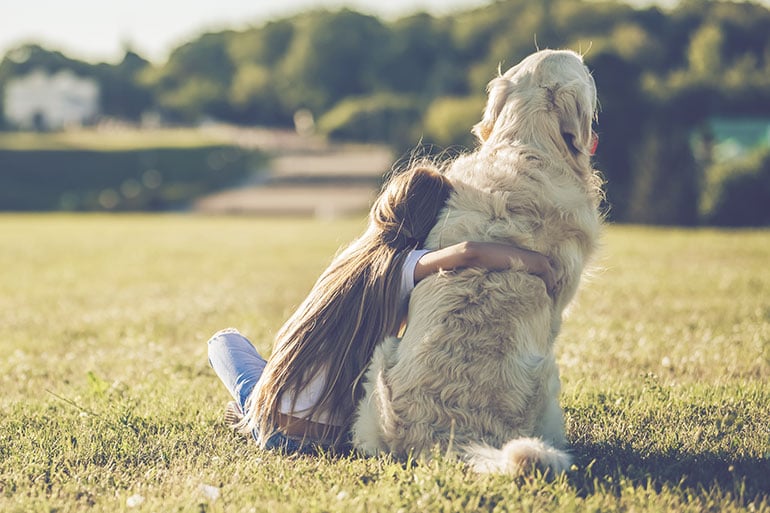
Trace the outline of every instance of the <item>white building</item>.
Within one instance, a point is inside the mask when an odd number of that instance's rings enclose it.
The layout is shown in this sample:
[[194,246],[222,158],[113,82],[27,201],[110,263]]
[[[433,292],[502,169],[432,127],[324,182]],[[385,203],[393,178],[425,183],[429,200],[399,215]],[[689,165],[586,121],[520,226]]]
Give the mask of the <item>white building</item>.
[[10,124],[22,129],[58,129],[74,125],[81,125],[93,119],[99,112],[99,86],[96,80],[78,77],[68,70],[60,71],[53,75],[41,70],[35,70],[27,75],[9,80],[5,87],[4,108],[5,119]]

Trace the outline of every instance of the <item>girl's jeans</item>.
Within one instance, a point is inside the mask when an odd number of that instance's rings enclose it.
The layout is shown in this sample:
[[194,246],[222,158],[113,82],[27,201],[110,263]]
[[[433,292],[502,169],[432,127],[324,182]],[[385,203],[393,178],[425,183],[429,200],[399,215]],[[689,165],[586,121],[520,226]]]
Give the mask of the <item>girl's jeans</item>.
[[[232,327],[218,332],[208,341],[208,357],[210,364],[236,402],[241,412],[247,413],[246,402],[259,381],[266,365],[265,359],[261,357],[252,343]],[[266,442],[265,449],[280,449],[288,453],[294,452],[313,453],[321,447],[309,440],[304,441],[288,437],[276,431]],[[259,440],[259,434],[255,429],[252,433],[255,439]]]
[[245,405],[247,400],[260,378],[266,365],[266,360],[261,357],[250,341],[233,328],[229,328],[218,332],[208,341],[208,356],[210,364],[227,389],[235,400],[241,412],[247,411]]

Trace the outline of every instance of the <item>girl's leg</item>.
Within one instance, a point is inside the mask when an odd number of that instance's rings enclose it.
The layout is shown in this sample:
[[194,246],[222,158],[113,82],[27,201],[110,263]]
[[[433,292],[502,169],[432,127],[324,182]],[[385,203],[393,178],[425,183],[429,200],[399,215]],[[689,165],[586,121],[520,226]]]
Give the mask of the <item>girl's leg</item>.
[[208,342],[208,356],[210,364],[216,373],[237,403],[241,411],[245,413],[245,404],[254,387],[258,383],[267,362],[262,358],[252,344],[235,329],[230,328],[217,332]]
[[[252,344],[235,329],[229,328],[216,333],[208,342],[208,355],[210,364],[235,400],[241,413],[245,413],[245,405],[246,401],[259,380],[266,365],[266,361],[260,356]],[[265,448],[281,450],[287,453],[296,453],[317,454],[316,444],[306,442],[285,436],[281,433],[274,433],[265,443]],[[258,432],[254,430],[251,435],[259,441]]]

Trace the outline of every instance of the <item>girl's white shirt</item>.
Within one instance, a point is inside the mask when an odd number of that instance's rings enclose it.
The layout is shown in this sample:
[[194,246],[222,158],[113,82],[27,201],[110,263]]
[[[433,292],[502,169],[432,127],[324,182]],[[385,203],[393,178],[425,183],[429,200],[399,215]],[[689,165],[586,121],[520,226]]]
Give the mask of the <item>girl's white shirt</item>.
[[[328,424],[338,426],[343,425],[344,419],[333,418],[327,411],[322,411],[310,416],[310,410],[319,402],[326,383],[326,373],[322,370],[302,389],[296,395],[296,401],[292,412],[292,394],[282,394],[279,407],[281,413],[323,424]],[[414,276],[414,271],[417,263],[421,257],[431,250],[415,249],[409,252],[404,260],[402,268],[401,284],[399,292],[399,305],[405,305],[415,285]]]

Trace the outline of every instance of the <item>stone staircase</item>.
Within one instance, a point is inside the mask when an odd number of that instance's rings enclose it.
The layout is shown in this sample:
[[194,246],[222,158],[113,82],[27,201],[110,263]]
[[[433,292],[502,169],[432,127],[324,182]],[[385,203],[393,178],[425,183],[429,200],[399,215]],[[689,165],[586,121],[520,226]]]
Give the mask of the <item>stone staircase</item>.
[[251,178],[239,186],[200,198],[191,206],[194,211],[215,214],[237,214],[334,217],[361,213],[368,210],[381,185],[383,177],[392,167],[394,155],[387,146],[330,142],[310,136],[301,136],[291,131],[256,130],[236,130],[230,135],[240,146],[259,150],[269,157],[266,169],[256,170]]

